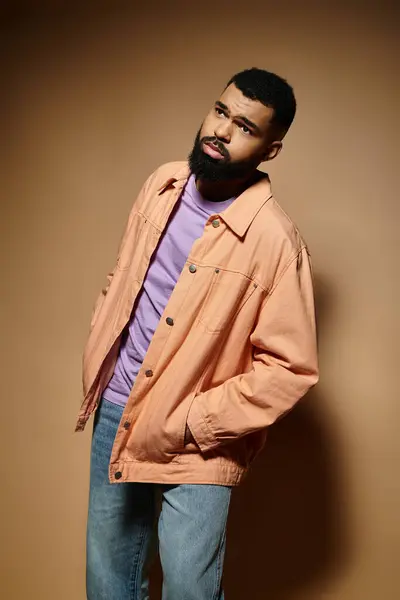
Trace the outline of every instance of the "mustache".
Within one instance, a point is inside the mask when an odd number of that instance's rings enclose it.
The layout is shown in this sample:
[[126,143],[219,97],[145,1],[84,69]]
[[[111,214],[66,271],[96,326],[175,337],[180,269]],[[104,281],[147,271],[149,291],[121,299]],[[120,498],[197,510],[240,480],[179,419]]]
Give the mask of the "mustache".
[[215,146],[225,159],[229,160],[230,159],[230,155],[228,151],[225,147],[216,137],[210,136],[206,136],[201,139],[201,144],[206,143],[211,143]]

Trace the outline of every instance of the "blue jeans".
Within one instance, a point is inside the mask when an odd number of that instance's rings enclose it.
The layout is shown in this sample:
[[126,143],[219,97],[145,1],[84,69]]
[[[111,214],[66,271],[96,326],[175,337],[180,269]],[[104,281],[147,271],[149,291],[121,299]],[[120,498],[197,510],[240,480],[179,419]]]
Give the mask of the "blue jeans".
[[223,600],[221,580],[225,546],[225,532],[231,492],[231,488],[214,485],[171,485],[136,483],[110,484],[108,478],[108,467],[114,438],[123,412],[122,408],[103,399],[96,415],[92,444],[89,507],[87,538],[87,600],[149,600],[148,568],[157,549],[157,513],[161,506],[158,522],[158,543],[163,575],[162,600]]

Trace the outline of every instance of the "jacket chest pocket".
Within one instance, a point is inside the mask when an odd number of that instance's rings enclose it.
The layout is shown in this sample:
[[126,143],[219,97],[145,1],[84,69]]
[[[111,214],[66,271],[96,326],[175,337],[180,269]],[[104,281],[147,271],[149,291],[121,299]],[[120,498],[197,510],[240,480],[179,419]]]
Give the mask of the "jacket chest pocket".
[[243,308],[256,290],[258,286],[254,281],[239,273],[230,272],[216,269],[213,274],[211,283],[200,311],[199,320],[209,333],[219,333],[229,327],[237,315]]

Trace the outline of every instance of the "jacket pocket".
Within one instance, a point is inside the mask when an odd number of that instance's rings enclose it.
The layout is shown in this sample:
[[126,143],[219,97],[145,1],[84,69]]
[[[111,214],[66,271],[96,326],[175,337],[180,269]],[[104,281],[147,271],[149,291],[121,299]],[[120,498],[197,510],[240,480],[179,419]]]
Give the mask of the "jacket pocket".
[[200,449],[194,443],[185,444],[185,439],[188,416],[192,405],[197,395],[197,392],[192,392],[188,397],[183,404],[182,418],[179,425],[178,434],[176,440],[176,444],[173,450],[174,453],[183,454],[189,453],[193,451],[199,453]]
[[227,328],[255,291],[258,286],[253,280],[240,273],[225,271],[219,269],[215,269],[210,286],[202,307],[200,311],[199,320],[209,333],[219,333]]
[[200,453],[200,449],[194,443],[185,445],[185,437],[187,418],[192,404],[197,394],[197,391],[192,391],[172,410],[168,410],[166,406],[157,405],[157,410],[153,410],[154,417],[148,417],[146,436],[144,446],[146,460],[162,463],[174,461],[179,461],[181,454]]

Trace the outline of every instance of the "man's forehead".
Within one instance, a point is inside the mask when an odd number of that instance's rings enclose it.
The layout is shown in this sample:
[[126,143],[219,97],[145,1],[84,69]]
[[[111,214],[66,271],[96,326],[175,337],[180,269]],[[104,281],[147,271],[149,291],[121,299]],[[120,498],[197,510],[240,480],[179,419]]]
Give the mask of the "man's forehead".
[[226,105],[229,111],[234,115],[240,115],[248,117],[250,119],[255,119],[265,121],[265,120],[269,121],[273,115],[273,109],[267,107],[257,100],[253,100],[247,97],[233,84],[232,84],[224,90],[219,99],[220,102]]

